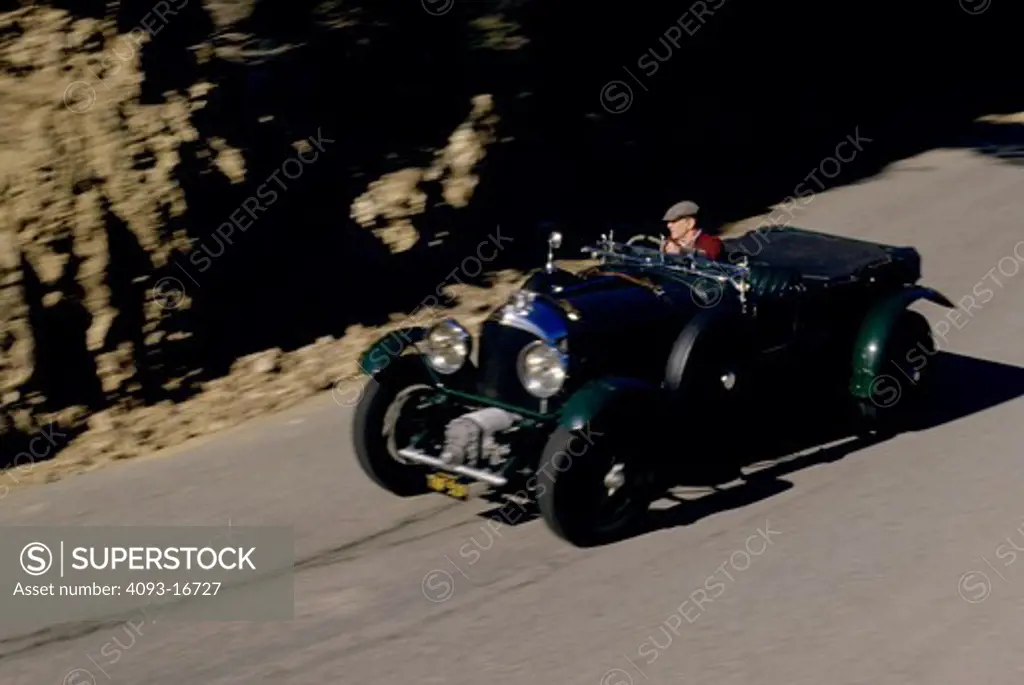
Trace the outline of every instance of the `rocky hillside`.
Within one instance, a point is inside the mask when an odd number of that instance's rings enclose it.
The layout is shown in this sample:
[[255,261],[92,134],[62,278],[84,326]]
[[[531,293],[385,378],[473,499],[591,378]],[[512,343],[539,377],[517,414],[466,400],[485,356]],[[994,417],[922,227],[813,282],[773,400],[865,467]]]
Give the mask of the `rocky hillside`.
[[[337,135],[337,122],[326,118],[302,122],[264,105],[284,94],[280,77],[295,80],[286,56],[298,48],[231,31],[254,11],[242,4],[185,7],[179,15],[132,11],[125,3],[113,13],[104,7],[95,14],[35,6],[0,15],[0,58],[3,64],[0,110],[5,132],[0,150],[4,175],[0,190],[0,386],[5,430],[31,435],[56,412],[63,425],[77,428],[86,415],[109,407],[167,406],[205,388],[239,356],[268,346],[295,348],[321,334],[344,333],[356,308],[387,320],[388,308],[375,306],[373,293],[358,285],[373,254],[345,235],[360,230],[378,246],[376,259],[410,249],[419,237],[410,219],[425,212],[429,191],[450,208],[466,208],[479,180],[475,169],[495,139],[494,101],[488,93],[470,94],[448,108],[446,137],[434,140],[420,167],[376,161],[395,168],[387,173],[361,171],[348,142],[360,134]],[[344,31],[347,22],[324,17],[320,31]],[[330,388],[329,374],[313,382],[315,389]],[[358,303],[345,291],[364,291]],[[306,308],[297,322],[287,315]],[[254,326],[263,332],[245,341]],[[340,168],[352,171],[339,181]]]
[[[648,229],[664,205],[685,195],[701,202],[716,225],[761,211],[782,199],[856,125],[878,142],[828,183],[842,183],[877,172],[890,160],[939,144],[962,144],[962,126],[980,113],[1020,110],[1017,94],[990,70],[968,72],[937,36],[905,33],[924,19],[901,22],[890,13],[882,26],[790,7],[786,15],[743,0],[729,0],[710,12],[653,5],[648,11],[565,7],[527,0],[447,0],[352,2],[182,0],[154,3],[97,0],[14,7],[0,14],[0,415],[6,464],[38,430],[54,420],[72,437],[88,426],[103,437],[78,450],[87,467],[99,455],[128,456],[218,428],[297,396],[329,388],[351,370],[352,351],[378,327],[394,326],[435,292],[473,317],[502,296],[491,284],[511,284],[543,255],[542,227],[554,222],[578,238],[620,225]],[[961,48],[974,37],[986,37],[986,55],[994,56],[996,12],[972,16],[953,4],[933,24],[957,28]],[[480,269],[466,262],[496,229],[511,237]],[[864,44],[866,27],[874,32],[867,48],[835,55],[837,40]]]

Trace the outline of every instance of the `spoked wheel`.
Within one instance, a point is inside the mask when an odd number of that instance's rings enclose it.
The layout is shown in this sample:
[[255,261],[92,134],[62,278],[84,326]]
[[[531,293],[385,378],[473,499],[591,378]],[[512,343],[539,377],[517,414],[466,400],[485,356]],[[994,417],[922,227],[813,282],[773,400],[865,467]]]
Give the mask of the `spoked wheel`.
[[428,378],[419,359],[414,356],[397,357],[372,379],[368,381],[355,413],[353,432],[356,454],[361,468],[376,484],[402,497],[421,494],[427,491],[426,471],[423,467],[404,458],[398,453],[399,449],[419,444],[427,438],[437,394],[436,390],[426,382]]
[[388,453],[401,464],[411,463],[399,454],[398,450],[405,447],[415,447],[427,436],[428,428],[427,417],[436,397],[435,389],[427,385],[412,385],[399,392],[385,414],[383,433],[387,440]]
[[920,417],[932,388],[936,369],[935,353],[936,349],[930,326],[924,316],[916,312],[905,311],[886,343],[881,357],[882,361],[879,374],[875,376],[869,388],[870,396],[866,399],[858,399],[856,406],[863,430],[883,433],[893,433],[912,424],[913,420]]
[[638,529],[653,498],[653,473],[646,468],[635,444],[631,450],[622,438],[616,440],[610,430],[607,435],[594,433],[589,436],[560,427],[551,437],[545,447],[539,464],[537,502],[544,520],[553,532],[575,546],[586,547],[609,543],[627,536]]

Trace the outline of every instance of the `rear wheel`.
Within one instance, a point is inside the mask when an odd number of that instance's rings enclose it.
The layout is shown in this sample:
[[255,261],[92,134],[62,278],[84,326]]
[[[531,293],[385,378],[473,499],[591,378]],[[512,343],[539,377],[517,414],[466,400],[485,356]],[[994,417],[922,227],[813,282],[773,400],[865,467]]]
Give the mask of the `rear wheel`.
[[904,311],[885,344],[879,373],[874,377],[869,388],[869,398],[856,400],[856,408],[861,425],[864,430],[887,433],[894,432],[911,424],[914,419],[921,416],[933,385],[935,370],[935,345],[927,319],[917,312]]
[[436,394],[421,360],[415,356],[401,356],[391,360],[387,366],[366,382],[363,394],[356,408],[353,427],[354,444],[358,462],[363,471],[378,485],[397,495],[405,497],[421,494],[427,491],[426,480],[427,471],[421,466],[405,459],[398,454],[399,449],[412,445],[427,434],[431,407]]

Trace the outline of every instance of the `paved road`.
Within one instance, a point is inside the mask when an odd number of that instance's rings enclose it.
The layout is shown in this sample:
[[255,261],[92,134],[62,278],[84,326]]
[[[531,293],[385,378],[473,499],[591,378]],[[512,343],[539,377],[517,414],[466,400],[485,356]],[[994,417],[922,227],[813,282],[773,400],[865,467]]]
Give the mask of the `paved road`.
[[[1008,542],[1024,550],[1024,400],[1006,401],[941,425],[842,455],[829,453],[791,462],[777,482],[682,506],[679,523],[610,547],[582,552],[560,543],[538,521],[488,530],[482,501],[461,505],[435,497],[401,502],[371,486],[352,463],[348,413],[324,396],[283,414],[262,419],[178,455],[140,460],[0,500],[0,524],[81,524],[295,525],[297,559],[306,560],[295,576],[295,621],[257,624],[146,623],[131,640],[116,623],[65,627],[0,641],[0,681],[12,685],[90,682],[82,671],[63,681],[71,669],[89,669],[97,682],[212,685],[325,683],[491,685],[546,683],[601,685],[690,682],[836,685],[894,683],[1017,685],[1024,671],[1020,644],[1024,565],[1006,554]],[[1020,376],[993,364],[1024,365],[1024,276],[989,275],[1024,237],[1024,174],[1021,169],[963,151],[941,150],[901,163],[877,179],[826,193],[798,211],[796,222],[835,232],[919,246],[927,281],[958,301],[984,280],[994,296],[948,331],[945,348],[976,359],[955,393],[969,398],[992,370],[1011,397]],[[100,652],[116,636],[123,645],[115,664]],[[943,312],[921,308],[934,322]]]

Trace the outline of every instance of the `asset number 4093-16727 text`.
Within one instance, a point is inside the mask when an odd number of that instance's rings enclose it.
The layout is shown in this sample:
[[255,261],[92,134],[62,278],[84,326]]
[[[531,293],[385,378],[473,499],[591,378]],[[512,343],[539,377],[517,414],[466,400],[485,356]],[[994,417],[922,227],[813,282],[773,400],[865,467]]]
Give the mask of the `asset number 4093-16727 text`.
[[132,595],[155,596],[213,596],[217,594],[221,586],[221,582],[204,582],[194,581],[192,582],[176,582],[172,583],[154,582],[138,582],[130,584],[126,587],[126,593]]

